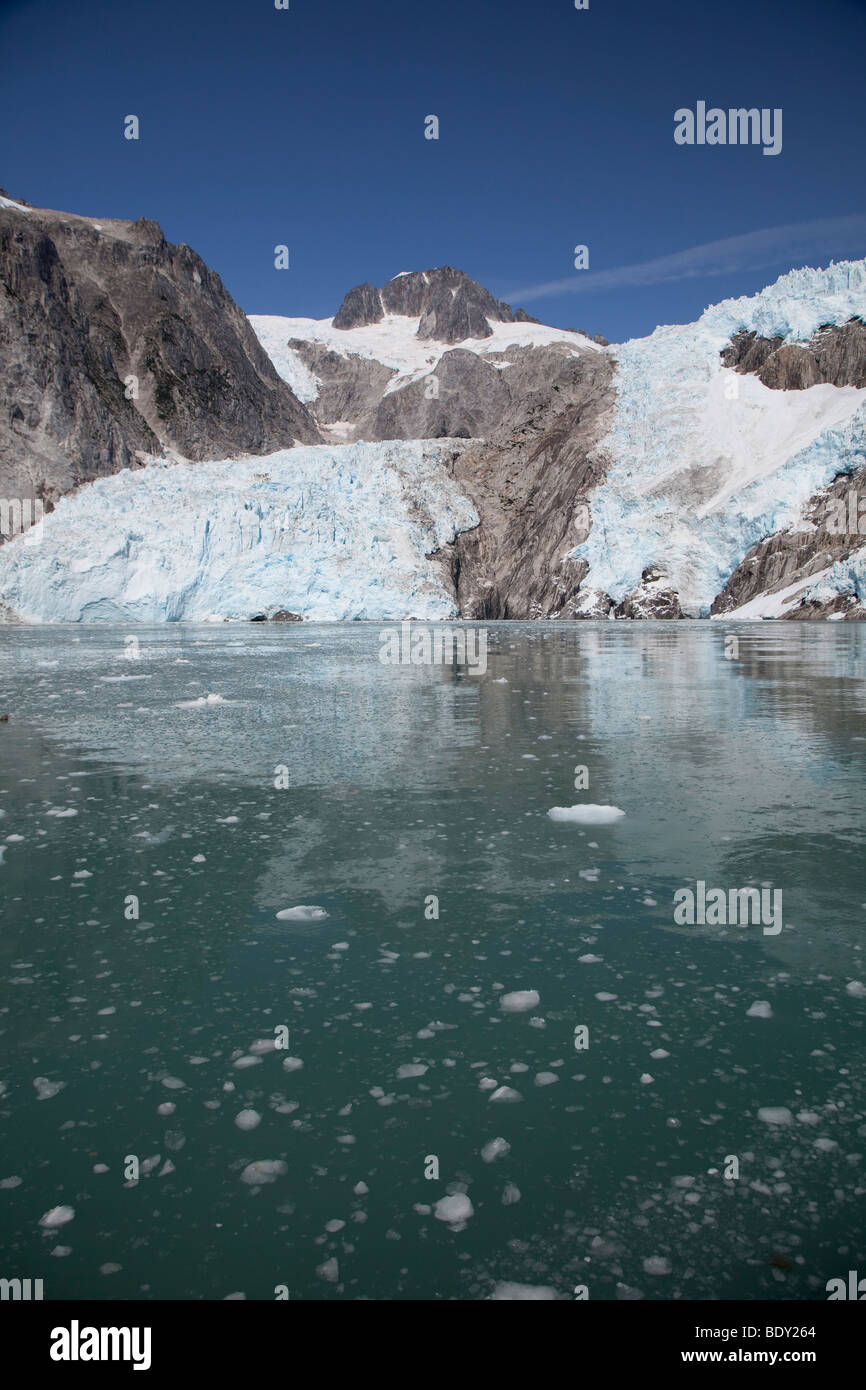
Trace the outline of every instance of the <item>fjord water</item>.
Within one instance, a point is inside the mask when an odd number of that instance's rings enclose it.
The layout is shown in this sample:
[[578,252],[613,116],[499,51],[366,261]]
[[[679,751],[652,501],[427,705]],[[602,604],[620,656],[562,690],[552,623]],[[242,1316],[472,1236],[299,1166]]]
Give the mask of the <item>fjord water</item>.
[[[44,1298],[272,1299],[281,1284],[293,1299],[484,1299],[509,1282],[593,1298],[824,1299],[826,1281],[866,1267],[864,856],[866,633],[858,624],[643,623],[489,624],[487,672],[381,664],[379,624],[137,628],[138,649],[118,627],[0,628],[0,867],[0,1275],[44,1279]],[[673,894],[700,881],[724,889],[769,885],[782,891],[784,928],[674,926]],[[625,817],[601,826],[554,822],[547,810],[584,801],[620,807]],[[436,1202],[465,1192],[473,1212],[463,1223],[436,1219]],[[537,1006],[516,1014],[500,1007],[503,993],[537,990]],[[277,920],[277,912],[301,904],[324,908],[323,920]],[[286,1025],[289,1050],[255,1048]],[[147,1161],[137,1184],[124,1177],[128,1155]],[[39,1226],[56,1207],[75,1212],[63,1225]],[[576,764],[589,769],[589,791],[574,791]],[[234,1123],[242,1110],[262,1117],[252,1130]],[[739,639],[737,660],[724,655],[728,631]]]

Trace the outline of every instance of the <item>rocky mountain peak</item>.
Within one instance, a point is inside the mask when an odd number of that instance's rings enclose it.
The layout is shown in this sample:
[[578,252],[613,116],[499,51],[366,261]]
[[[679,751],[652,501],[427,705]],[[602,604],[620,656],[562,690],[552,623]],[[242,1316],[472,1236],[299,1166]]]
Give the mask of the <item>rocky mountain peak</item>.
[[379,290],[367,283],[355,287],[346,294],[332,325],[339,329],[349,329],[381,322],[387,314],[419,318],[418,339],[433,339],[451,344],[492,336],[491,322],[540,322],[524,312],[496,299],[483,287],[462,271],[447,266],[425,271],[401,272]]

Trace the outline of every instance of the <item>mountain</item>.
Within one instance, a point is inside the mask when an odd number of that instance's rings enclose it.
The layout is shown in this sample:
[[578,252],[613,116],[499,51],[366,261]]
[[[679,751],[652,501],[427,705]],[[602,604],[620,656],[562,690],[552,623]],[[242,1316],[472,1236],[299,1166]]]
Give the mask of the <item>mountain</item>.
[[0,358],[6,407],[0,414],[0,496],[41,499],[49,505],[78,484],[165,455],[202,461],[232,451],[259,455],[321,438],[311,415],[278,376],[243,315],[219,279],[189,247],[168,243],[157,224],[142,217],[136,222],[89,218],[30,207],[1,195],[0,202]]
[[[170,246],[154,223],[102,222],[38,210],[0,199],[0,339],[9,403],[0,418],[0,482],[7,497],[41,495],[57,506],[36,533],[11,538],[0,549],[0,604],[5,617],[27,621],[259,618],[284,613],[312,618],[667,618],[863,618],[866,614],[866,260],[792,271],[758,294],[713,305],[696,321],[611,347],[601,336],[540,325],[452,267],[402,273],[380,288],[358,285],[327,320],[242,315],[217,278],[189,248]],[[138,399],[125,399],[127,376],[139,377]]]

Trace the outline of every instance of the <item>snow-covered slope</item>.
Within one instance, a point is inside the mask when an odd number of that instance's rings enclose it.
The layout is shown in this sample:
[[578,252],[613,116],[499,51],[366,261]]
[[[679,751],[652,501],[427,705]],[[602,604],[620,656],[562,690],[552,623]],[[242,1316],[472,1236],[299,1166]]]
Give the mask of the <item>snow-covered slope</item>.
[[0,547],[0,600],[12,614],[27,622],[207,620],[214,618],[247,618],[284,609],[314,619],[452,618],[454,601],[426,556],[478,522],[477,514],[446,472],[441,444],[400,442],[294,448],[256,459],[190,464],[155,463],[92,483],[62,499],[44,521],[42,540],[31,545],[21,536]]
[[584,585],[607,592],[616,602],[639,586],[643,569],[656,564],[666,574],[686,613],[703,615],[743,556],[759,539],[795,524],[809,498],[841,472],[854,471],[866,459],[866,389],[819,384],[806,390],[771,390],[758,379],[723,367],[720,354],[736,332],[744,330],[790,342],[807,340],[824,324],[839,324],[866,311],[866,260],[791,272],[754,297],[728,300],[707,310],[694,325],[658,328],[651,336],[617,346],[617,398],[612,425],[598,449],[608,460],[606,476],[591,498],[592,529],[586,541],[570,553],[590,564]]
[[[437,340],[417,338],[420,318],[393,314],[385,316],[381,322],[348,329],[333,328],[333,318],[319,320],[262,315],[249,315],[253,329],[279,374],[304,403],[314,402],[318,395],[319,385],[296,351],[286,346],[291,339],[319,344],[343,357],[356,356],[379,363],[395,371],[396,375],[388,386],[386,394],[433,373],[440,358],[454,346]],[[492,332],[490,337],[462,340],[459,347],[483,357],[504,352],[510,347],[530,347],[564,343],[579,351],[604,352],[604,348],[584,335],[529,322],[503,323],[488,320]]]

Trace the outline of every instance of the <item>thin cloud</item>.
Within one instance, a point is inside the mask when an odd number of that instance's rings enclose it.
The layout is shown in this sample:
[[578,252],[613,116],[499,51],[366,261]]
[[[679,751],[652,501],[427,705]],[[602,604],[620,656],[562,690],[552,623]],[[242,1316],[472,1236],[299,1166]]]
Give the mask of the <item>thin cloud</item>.
[[826,219],[765,229],[712,242],[648,261],[598,272],[576,271],[568,278],[517,289],[502,297],[509,302],[523,302],[564,294],[635,287],[723,274],[762,267],[777,261],[780,255],[792,260],[816,255],[825,260],[853,254],[861,255],[866,247],[866,214],[858,213],[847,217]]

